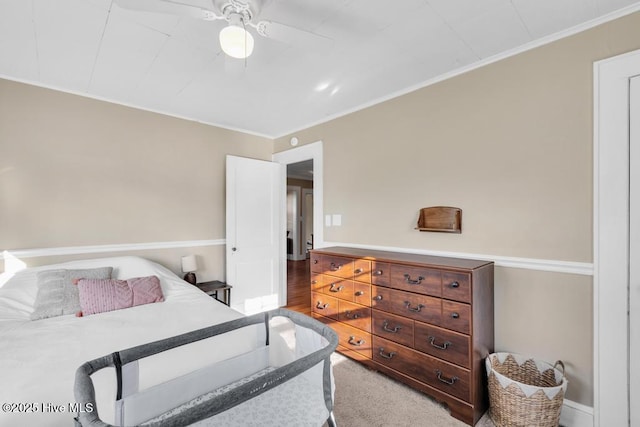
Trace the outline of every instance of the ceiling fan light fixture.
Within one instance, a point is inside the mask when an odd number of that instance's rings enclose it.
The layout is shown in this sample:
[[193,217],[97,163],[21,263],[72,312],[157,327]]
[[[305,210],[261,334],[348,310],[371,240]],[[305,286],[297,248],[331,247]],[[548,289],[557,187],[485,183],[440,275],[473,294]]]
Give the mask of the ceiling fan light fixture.
[[225,54],[234,58],[241,59],[246,58],[252,54],[254,46],[254,40],[252,35],[244,29],[242,18],[239,14],[235,14],[229,17],[229,25],[221,30],[219,37],[221,47]]

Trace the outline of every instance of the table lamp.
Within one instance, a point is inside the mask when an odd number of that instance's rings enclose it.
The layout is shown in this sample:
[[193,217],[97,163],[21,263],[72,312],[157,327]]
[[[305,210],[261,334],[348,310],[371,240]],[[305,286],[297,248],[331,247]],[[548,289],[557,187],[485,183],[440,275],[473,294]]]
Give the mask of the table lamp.
[[181,257],[182,269],[183,273],[185,273],[184,280],[194,285],[196,284],[196,277],[195,272],[197,269],[197,261],[195,255],[190,255]]

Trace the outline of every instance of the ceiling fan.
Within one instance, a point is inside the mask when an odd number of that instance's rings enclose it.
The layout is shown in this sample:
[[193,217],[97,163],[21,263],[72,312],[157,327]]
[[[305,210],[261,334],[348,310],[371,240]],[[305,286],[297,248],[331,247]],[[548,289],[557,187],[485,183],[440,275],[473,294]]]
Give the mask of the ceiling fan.
[[225,20],[227,24],[220,32],[219,37],[222,50],[230,57],[241,59],[247,58],[253,52],[254,40],[247,27],[253,28],[257,34],[263,37],[294,45],[314,46],[327,44],[331,42],[329,38],[307,31],[287,25],[267,20],[256,20],[265,0],[121,0],[113,0],[114,3],[124,9],[170,14],[209,21]]

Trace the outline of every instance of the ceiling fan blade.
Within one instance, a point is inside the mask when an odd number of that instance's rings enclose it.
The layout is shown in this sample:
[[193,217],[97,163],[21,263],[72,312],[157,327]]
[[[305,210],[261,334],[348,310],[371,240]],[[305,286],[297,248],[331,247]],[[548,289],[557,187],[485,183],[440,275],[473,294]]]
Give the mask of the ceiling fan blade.
[[263,20],[254,25],[257,31],[261,36],[272,39],[292,45],[299,46],[330,47],[333,43],[333,39],[304,30],[276,22]]
[[170,14],[174,15],[206,20],[225,19],[223,17],[216,15],[214,11],[204,8],[183,3],[179,1],[167,0],[113,0],[113,2],[123,9],[149,12]]

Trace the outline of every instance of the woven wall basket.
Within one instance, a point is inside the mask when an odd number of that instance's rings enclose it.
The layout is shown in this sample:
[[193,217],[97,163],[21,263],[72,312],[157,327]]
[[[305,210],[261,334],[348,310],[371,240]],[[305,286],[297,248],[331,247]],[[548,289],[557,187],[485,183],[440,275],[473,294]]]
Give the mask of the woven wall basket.
[[[493,353],[486,358],[485,363],[487,371],[491,418],[497,427],[557,427],[568,382],[564,374],[564,364],[559,360],[555,365],[510,353]],[[560,366],[561,370],[556,367]]]

